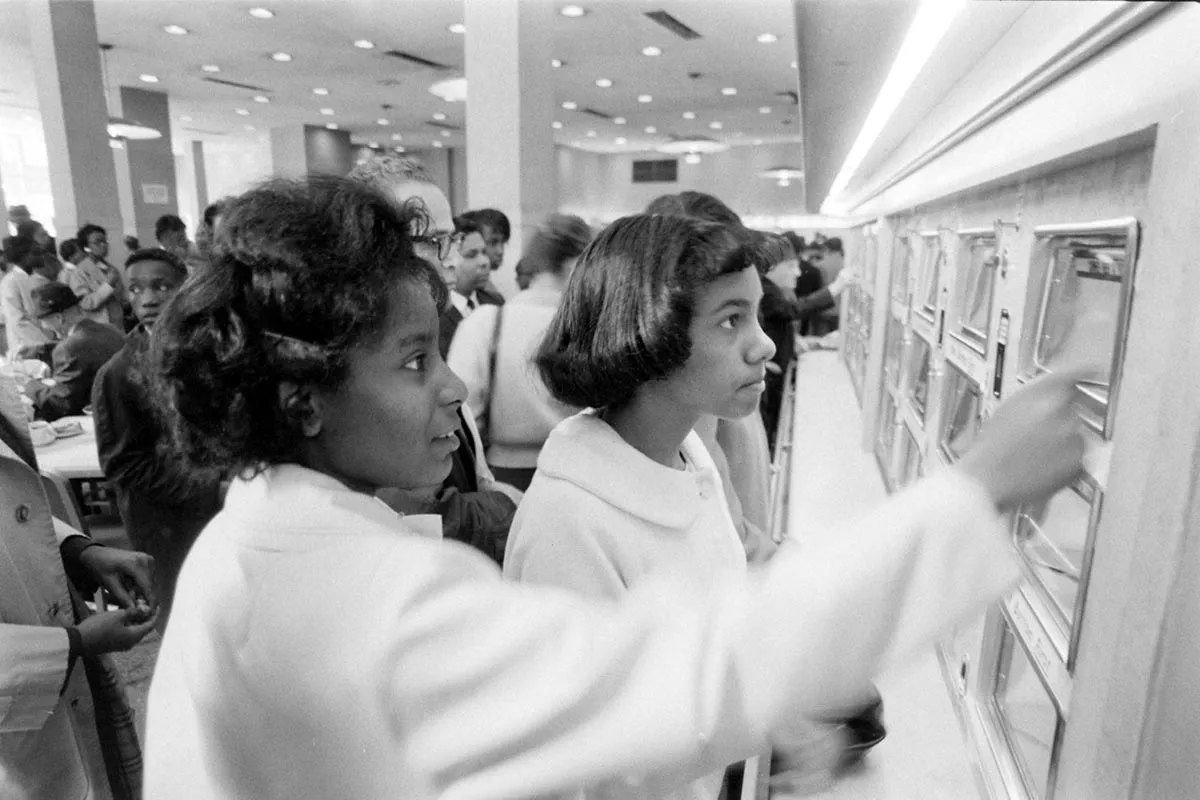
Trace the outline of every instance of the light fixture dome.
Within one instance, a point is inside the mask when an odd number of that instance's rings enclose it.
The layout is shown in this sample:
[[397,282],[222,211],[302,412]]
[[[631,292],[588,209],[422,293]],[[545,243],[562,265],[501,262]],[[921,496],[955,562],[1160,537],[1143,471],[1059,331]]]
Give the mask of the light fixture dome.
[[691,154],[724,152],[730,148],[728,144],[707,137],[697,136],[691,137],[674,137],[669,141],[657,147],[658,152],[670,154]]
[[467,95],[467,81],[465,77],[460,77],[440,81],[430,86],[428,91],[432,94],[447,102],[465,102]]
[[154,140],[162,137],[161,131],[136,121],[117,117],[109,117],[107,124],[107,131],[110,137],[132,140]]
[[775,166],[762,171],[759,176],[776,180],[780,186],[788,186],[794,181],[802,180],[804,177],[804,172],[802,168],[791,166]]

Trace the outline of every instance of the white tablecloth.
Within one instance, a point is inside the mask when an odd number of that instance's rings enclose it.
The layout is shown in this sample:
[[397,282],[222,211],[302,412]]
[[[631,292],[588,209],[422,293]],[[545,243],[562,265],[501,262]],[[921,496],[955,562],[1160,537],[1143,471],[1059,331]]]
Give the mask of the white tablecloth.
[[96,444],[93,418],[89,416],[73,416],[64,418],[79,422],[85,432],[80,435],[59,439],[47,445],[35,448],[39,466],[42,471],[54,470],[67,479],[98,479],[104,477],[99,461]]

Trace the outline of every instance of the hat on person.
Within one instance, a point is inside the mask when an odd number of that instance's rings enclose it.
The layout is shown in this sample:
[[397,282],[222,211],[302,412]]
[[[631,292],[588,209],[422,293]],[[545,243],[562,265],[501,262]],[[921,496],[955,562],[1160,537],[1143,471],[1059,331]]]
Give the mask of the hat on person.
[[81,299],[67,286],[60,283],[48,283],[34,288],[31,294],[35,308],[35,316],[40,319],[66,310],[78,304]]

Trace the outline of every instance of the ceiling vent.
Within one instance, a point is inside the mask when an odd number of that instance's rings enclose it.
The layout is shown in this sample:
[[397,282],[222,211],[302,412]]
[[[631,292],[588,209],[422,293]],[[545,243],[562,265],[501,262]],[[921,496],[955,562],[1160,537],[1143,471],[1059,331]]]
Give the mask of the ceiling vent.
[[211,77],[205,77],[201,80],[212,83],[260,93],[271,93],[272,90],[262,87]]
[[414,65],[439,71],[449,71],[453,69],[451,66],[437,62],[406,52],[395,50],[383,51],[383,55],[402,60]]
[[578,113],[585,114],[607,121],[610,121],[614,118],[610,115],[592,108],[588,107],[586,108],[578,109]]
[[660,11],[646,12],[645,16],[677,36],[685,40],[691,40],[702,38],[701,34],[683,23],[666,11],[658,10]]

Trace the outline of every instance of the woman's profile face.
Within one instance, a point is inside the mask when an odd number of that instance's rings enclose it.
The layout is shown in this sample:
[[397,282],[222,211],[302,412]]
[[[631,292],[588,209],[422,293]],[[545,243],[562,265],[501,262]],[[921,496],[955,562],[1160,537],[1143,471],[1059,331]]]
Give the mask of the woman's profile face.
[[354,349],[348,356],[348,376],[336,390],[318,390],[313,399],[320,427],[309,439],[310,467],[331,475],[356,490],[371,492],[384,487],[411,489],[437,486],[450,474],[452,452],[457,448],[458,409],[466,396],[465,386],[443,361],[438,350],[438,315],[432,296],[426,287],[413,283],[393,288],[382,335],[375,343]]

